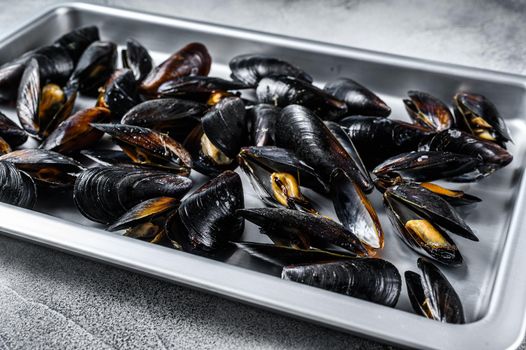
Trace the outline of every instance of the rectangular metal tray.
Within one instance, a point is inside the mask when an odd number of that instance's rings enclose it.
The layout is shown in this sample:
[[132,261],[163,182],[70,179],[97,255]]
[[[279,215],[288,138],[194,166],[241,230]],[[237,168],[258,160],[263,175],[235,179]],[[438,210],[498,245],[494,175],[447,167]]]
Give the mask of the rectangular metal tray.
[[[408,90],[415,89],[429,92],[447,101],[459,89],[473,90],[486,95],[495,102],[510,126],[515,143],[509,147],[515,158],[511,165],[479,183],[464,185],[460,188],[481,197],[485,201],[463,213],[481,241],[477,243],[454,237],[465,259],[465,265],[457,269],[443,269],[463,300],[468,323],[464,325],[444,324],[413,315],[404,289],[396,309],[390,308],[280,279],[275,277],[279,272],[239,251],[223,262],[211,260],[109,233],[81,216],[67,194],[40,199],[34,212],[0,203],[0,230],[6,234],[217,294],[342,330],[388,342],[419,348],[452,349],[499,349],[517,347],[524,335],[526,302],[526,236],[523,232],[526,201],[523,171],[526,148],[526,77],[444,64],[261,33],[251,31],[100,6],[74,3],[54,8],[30,21],[0,41],[0,63],[31,49],[49,43],[62,34],[78,26],[95,24],[99,27],[103,38],[123,44],[128,37],[134,37],[153,52],[157,62],[190,41],[203,42],[210,51],[214,61],[211,75],[228,77],[228,60],[237,54],[257,52],[280,57],[302,67],[313,76],[319,84],[339,76],[352,77],[379,93],[393,109],[392,118],[406,119],[402,99]],[[379,212],[386,235],[386,247],[380,255],[393,262],[402,273],[409,269],[415,270],[417,256],[397,238],[383,211],[379,194],[374,194],[371,199]],[[245,181],[246,207],[263,206]],[[243,238],[248,241],[266,241],[249,223]],[[321,204],[323,213],[333,215],[332,204],[312,193],[307,193]],[[14,111],[6,106],[0,107],[14,118]],[[193,176],[197,183],[203,183],[203,177]]]

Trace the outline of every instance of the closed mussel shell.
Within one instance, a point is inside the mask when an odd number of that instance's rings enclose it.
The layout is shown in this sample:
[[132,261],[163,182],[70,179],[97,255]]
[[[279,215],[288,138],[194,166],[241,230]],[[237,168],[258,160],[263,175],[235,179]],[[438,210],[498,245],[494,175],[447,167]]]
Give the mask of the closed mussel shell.
[[76,64],[80,58],[82,54],[90,44],[96,41],[100,40],[98,27],[94,26],[84,26],[76,29],[70,32],[65,34],[56,40],[54,44],[62,47],[67,50],[67,51]]
[[31,209],[36,202],[37,196],[37,192],[35,184],[32,179],[32,178],[22,171],[18,170],[14,165],[8,162],[0,161],[0,202],[9,204],[25,208]]
[[111,111],[113,120],[119,120],[132,108],[141,102],[141,99],[138,92],[136,82],[133,73],[128,69],[122,69],[114,72],[106,83],[102,92],[99,98],[99,102],[102,98],[102,102],[96,105],[108,108]]
[[133,73],[137,82],[141,82],[149,73],[153,67],[153,60],[150,55],[147,49],[143,46],[136,40],[131,38],[126,41],[126,49],[121,51],[122,57],[123,67],[130,69]]
[[25,143],[27,139],[27,135],[22,128],[21,128],[4,114],[0,111],[0,135],[10,146],[15,147]]
[[183,76],[163,83],[158,89],[158,95],[163,98],[168,97],[173,97],[192,100],[213,105],[216,103],[214,95],[233,95],[228,92],[247,89],[246,85],[240,82],[227,80],[221,78],[204,76]]
[[279,108],[269,104],[257,104],[248,110],[248,118],[247,120],[249,124],[248,128],[249,132],[249,141],[252,146],[270,146],[275,145],[275,127],[276,121],[280,112]]

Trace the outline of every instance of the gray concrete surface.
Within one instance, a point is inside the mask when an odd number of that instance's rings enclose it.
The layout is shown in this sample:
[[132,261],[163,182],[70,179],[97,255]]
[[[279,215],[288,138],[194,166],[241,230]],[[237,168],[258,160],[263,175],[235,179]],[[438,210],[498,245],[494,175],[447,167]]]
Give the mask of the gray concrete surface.
[[[390,347],[243,305],[38,246],[0,236],[0,349],[73,348],[89,349],[120,348],[283,348],[383,349]],[[376,50],[515,73],[526,74],[526,31],[524,24],[526,17],[526,1],[521,1],[369,1],[352,0],[300,1],[275,0],[263,2],[242,0],[210,1],[182,1],[108,0],[94,2],[220,23]],[[23,20],[60,1],[42,0],[0,1],[0,37],[13,29]]]

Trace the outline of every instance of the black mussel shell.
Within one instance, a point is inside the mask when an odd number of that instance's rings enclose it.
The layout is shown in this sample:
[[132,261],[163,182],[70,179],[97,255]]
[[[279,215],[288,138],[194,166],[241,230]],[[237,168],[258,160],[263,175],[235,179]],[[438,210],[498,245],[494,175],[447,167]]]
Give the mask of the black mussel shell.
[[87,26],[85,27],[78,28],[70,32],[65,34],[55,41],[55,45],[60,46],[67,50],[67,51],[76,64],[79,60],[82,54],[90,44],[96,41],[100,40],[98,28],[95,26]]
[[119,165],[120,166],[136,166],[137,164],[121,150],[94,149],[87,149],[80,152],[80,153],[92,161],[100,165],[105,166]]
[[245,106],[242,100],[237,97],[229,97],[222,100],[211,108],[211,110],[202,117],[202,127],[204,132],[212,144],[216,147],[228,157],[233,158],[237,156],[246,138]]
[[226,171],[205,184],[181,202],[178,212],[180,219],[186,230],[187,237],[184,238],[195,248],[206,251],[213,251],[225,246],[231,241],[239,239],[244,229],[244,220],[236,215],[236,210],[243,208],[244,204],[243,190],[240,178],[238,174],[231,171]]
[[153,60],[150,55],[147,49],[134,39],[131,38],[126,41],[126,49],[121,51],[122,60],[124,68],[128,68],[132,71],[136,81],[140,82],[149,74],[153,67]]
[[17,150],[0,157],[0,161],[13,163],[19,169],[27,173],[39,184],[50,187],[67,187],[73,185],[76,179],[76,175],[84,170],[83,166],[73,159],[56,152],[40,149],[26,149],[22,150]]
[[513,156],[505,149],[493,142],[482,140],[459,130],[450,129],[439,132],[427,142],[420,147],[421,150],[426,150],[444,152],[449,152],[467,155],[480,160],[479,164],[477,168],[478,171],[451,178],[457,181],[472,181],[488,175],[501,168],[507,165],[513,160]]
[[229,66],[232,72],[231,77],[238,81],[242,82],[248,86],[255,86],[263,78],[269,76],[290,76],[311,83],[313,79],[312,77],[299,68],[294,66],[287,62],[276,58],[254,54],[235,56],[229,63]]
[[26,59],[18,59],[11,62],[8,62],[0,66],[0,102],[7,102],[15,100],[17,96],[17,88],[24,71],[26,62],[28,61],[27,57]]
[[340,78],[335,81],[327,83],[324,88],[325,91],[337,98],[343,101],[347,104],[347,115],[359,115],[381,117],[386,117],[390,115],[391,109],[387,104],[371,91],[365,87],[353,80],[348,78]]
[[285,242],[298,240],[305,243],[301,248],[307,248],[310,246],[323,248],[326,244],[333,244],[345,249],[356,255],[364,256],[368,256],[368,251],[354,234],[341,225],[334,221],[325,217],[318,215],[305,213],[295,210],[279,208],[254,208],[248,209],[238,210],[238,214],[247,220],[255,224],[264,230],[265,234],[269,235],[272,239],[276,238]]
[[235,246],[251,255],[276,265],[283,266],[294,264],[305,264],[326,262],[343,260],[348,259],[355,259],[356,257],[342,252],[338,252],[316,249],[300,249],[272,244],[245,242],[234,242]]
[[121,120],[121,124],[135,125],[165,131],[173,129],[185,128],[194,125],[195,121],[200,119],[208,108],[205,104],[173,98],[163,98],[145,101],[135,106],[126,113]]
[[28,137],[22,128],[21,128],[14,122],[4,114],[0,111],[0,137],[4,139],[10,146],[15,147],[25,143]]
[[0,156],[8,153],[12,152],[11,146],[1,137],[0,138]]
[[27,65],[22,76],[18,92],[17,104],[16,109],[19,120],[22,126],[27,133],[33,136],[37,136],[41,130],[38,118],[38,110],[40,99],[41,87],[40,82],[39,65],[37,59],[31,59]]
[[112,225],[108,227],[108,231],[115,231],[136,226],[141,223],[149,221],[172,210],[176,210],[179,205],[179,200],[171,197],[159,197],[155,198],[149,199],[134,206],[113,223]]
[[82,110],[62,122],[44,141],[39,148],[54,151],[65,154],[76,152],[83,149],[89,148],[96,144],[102,137],[104,133],[101,131],[92,127],[91,123],[109,122],[110,114],[108,109],[101,107],[94,107]]
[[448,107],[444,102],[427,93],[418,91],[409,91],[408,93],[409,99],[404,99],[403,101],[410,117],[414,123],[431,130],[435,131],[439,131],[455,127],[455,120]]
[[394,197],[399,201],[410,207],[433,223],[441,226],[451,232],[471,240],[478,241],[472,230],[464,221],[455,210],[447,201],[431,191],[417,184],[405,183],[388,188],[384,194],[386,196]]
[[76,86],[81,93],[91,96],[97,96],[99,88],[103,86],[115,69],[117,57],[117,48],[115,43],[103,41],[95,41],[87,47],[80,58],[78,63],[68,82],[68,86],[67,90],[71,90]]
[[[221,78],[204,76],[184,76],[168,81],[162,84],[158,89],[158,93],[160,97],[172,97],[193,100],[200,102],[211,102],[214,93],[219,93],[238,90],[243,90],[248,88],[246,85],[240,82],[227,80]],[[212,105],[215,103],[207,103]]]
[[37,59],[39,66],[39,73],[43,84],[51,82],[61,85],[65,84],[67,80],[72,73],[75,63],[69,54],[67,50],[62,47],[57,45],[46,46],[31,52],[26,53],[23,57],[27,57],[27,62],[32,59]]
[[109,134],[115,140],[129,157],[136,163],[141,164],[155,164],[174,167],[174,170],[184,171],[192,167],[192,159],[190,155],[182,145],[165,134],[149,129],[136,126],[120,124],[90,124],[95,128]]
[[295,105],[290,105],[283,109],[276,123],[276,142],[277,146],[289,149],[295,153],[297,157],[304,161],[314,169],[325,183],[330,184],[333,174],[336,169],[340,169],[349,177],[359,185],[361,189],[367,193],[372,191],[374,186],[371,180],[360,171],[360,167],[337,139],[326,126],[323,121],[312,112],[303,106]]
[[462,304],[460,298],[448,280],[436,266],[427,260],[420,258],[417,266],[421,269],[422,276],[412,271],[405,271],[405,277],[409,298],[414,311],[419,315],[445,323],[461,324],[465,323],[465,318]]
[[247,118],[249,134],[249,144],[255,146],[273,146],[275,143],[275,124],[281,109],[269,104],[257,104],[248,110]]
[[12,163],[0,161],[0,202],[6,203],[17,206],[30,209],[35,205],[37,197],[37,192],[35,184],[32,179],[32,178],[22,171],[18,170]]
[[458,119],[459,128],[463,128],[475,136],[490,141],[494,141],[503,146],[505,142],[511,141],[510,133],[504,120],[501,116],[496,107],[490,100],[483,95],[465,92],[459,92],[454,96],[455,112]]
[[455,207],[469,205],[477,203],[483,200],[471,194],[466,193],[462,191],[443,187],[434,183],[425,182],[419,185],[423,187],[439,196],[445,200],[450,204]]
[[129,110],[141,102],[141,99],[138,92],[136,82],[133,73],[127,69],[115,71],[108,81],[105,86],[102,94],[102,98],[104,102],[102,105],[111,111],[114,120],[118,120],[124,116]]
[[357,298],[392,307],[396,305],[401,291],[402,285],[401,277],[396,267],[387,261],[381,259],[361,258],[355,259],[304,265],[296,265],[284,267],[282,273],[283,279],[297,282]]
[[114,223],[119,217],[123,215],[134,206],[146,200],[163,196],[173,197],[177,199],[183,197],[192,186],[192,181],[188,178],[167,172],[126,167],[100,167],[88,169],[78,175],[74,188],[73,195],[75,203],[82,214],[90,220],[106,224]]
[[480,162],[478,158],[474,158],[470,156],[461,154],[439,151],[414,151],[412,152],[399,154],[386,160],[375,168],[372,172],[378,177],[387,180],[391,179],[395,181],[398,176],[407,181],[426,182],[449,178],[458,176],[475,171]]
[[387,118],[355,116],[342,119],[339,124],[345,127],[353,143],[367,168],[372,169],[385,160],[401,153],[415,151],[423,140],[433,134],[432,132],[419,126]]
[[293,104],[301,105],[310,109],[323,119],[330,120],[341,118],[347,113],[347,104],[313,85],[302,80],[291,77],[283,76],[278,77],[264,77],[259,83],[256,90],[257,98],[260,103],[264,103],[273,104],[280,107],[284,107]]
[[443,229],[416,212],[410,207],[395,197],[384,193],[384,203],[388,216],[398,235],[409,247],[418,253],[448,266],[458,266],[462,264],[463,259],[456,245]]
[[141,92],[146,95],[156,95],[159,86],[167,81],[175,79],[182,76],[207,76],[210,70],[212,59],[206,47],[200,43],[191,43],[169,57],[163,62],[149,73],[142,82],[140,86]]

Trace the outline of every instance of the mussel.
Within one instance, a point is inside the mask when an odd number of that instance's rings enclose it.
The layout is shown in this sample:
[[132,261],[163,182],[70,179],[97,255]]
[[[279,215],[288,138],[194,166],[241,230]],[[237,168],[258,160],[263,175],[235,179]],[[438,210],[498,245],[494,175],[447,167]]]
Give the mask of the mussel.
[[421,275],[412,271],[405,271],[405,277],[409,298],[414,311],[418,314],[431,319],[446,323],[461,324],[465,323],[465,318],[462,304],[460,298],[448,280],[436,266],[423,258],[419,258],[417,264],[421,271]]
[[84,26],[76,29],[70,32],[65,34],[55,41],[55,45],[63,47],[68,53],[76,64],[78,62],[81,56],[88,46],[92,43],[99,40],[99,29],[95,26]]
[[452,189],[441,186],[434,183],[425,182],[418,184],[421,186],[439,196],[453,206],[463,206],[477,203],[482,201],[482,199],[470,194],[464,192],[464,191]]
[[392,264],[385,260],[368,258],[356,258],[354,259],[303,265],[294,265],[284,267],[282,273],[282,279],[288,280],[301,283],[380,304],[391,307],[393,307],[397,304],[402,287],[402,283],[400,275],[396,267]]
[[110,114],[108,109],[101,107],[94,107],[82,110],[76,113],[61,123],[57,127],[45,140],[39,148],[55,151],[60,153],[67,154],[91,147],[98,142],[103,135],[103,132],[92,127],[91,123],[109,122]]
[[279,108],[269,104],[258,104],[249,109],[247,118],[249,134],[249,143],[254,146],[271,146],[275,144],[275,123],[280,112]]
[[354,80],[347,78],[340,78],[325,85],[324,90],[335,97],[343,101],[347,104],[347,115],[358,115],[380,117],[386,117],[390,115],[391,109],[387,104],[371,91]]
[[312,83],[312,77],[299,68],[283,60],[262,55],[252,54],[235,56],[229,63],[229,66],[232,72],[232,78],[254,88],[262,78],[270,76],[291,76],[309,83]]
[[0,157],[0,161],[12,163],[18,168],[29,174],[37,183],[46,187],[67,187],[72,186],[76,179],[77,174],[83,171],[84,167],[79,163],[73,159],[56,152],[42,149],[26,149],[14,151]]
[[251,208],[237,211],[238,215],[255,224],[261,228],[263,233],[267,235],[275,242],[281,245],[291,246],[306,249],[310,247],[322,248],[329,244],[333,244],[345,249],[354,254],[360,256],[365,256],[370,255],[368,251],[355,234],[336,222],[328,218],[318,215],[306,213],[295,210],[280,208]]
[[212,60],[205,46],[200,43],[191,43],[169,57],[163,62],[152,70],[144,79],[141,83],[140,89],[143,94],[150,95],[156,95],[160,85],[167,81],[175,79],[182,76],[196,76],[194,75],[205,76],[209,74]]
[[142,101],[138,91],[134,75],[129,69],[122,69],[114,72],[105,84],[104,88],[100,89],[100,93],[97,106],[108,108],[111,111],[113,120],[118,120],[124,116],[128,111]]
[[244,220],[236,215],[236,210],[244,207],[243,189],[239,175],[231,171],[226,171],[215,178],[206,183],[181,202],[178,211],[171,216],[166,223],[166,234],[175,247],[187,251],[192,251],[196,250],[210,252],[223,248],[231,241],[239,239],[244,229]]
[[265,103],[272,104],[276,106],[283,107],[294,104],[301,105],[310,109],[320,117],[327,120],[337,119],[343,117],[347,111],[347,107],[346,103],[334,97],[326,92],[303,80],[286,76],[274,76],[262,78],[258,85],[256,91],[259,103]]
[[455,126],[455,120],[448,107],[444,102],[427,93],[418,91],[409,91],[408,93],[409,99],[404,99],[403,101],[410,117],[413,121],[416,124],[433,131],[439,131],[448,129]]
[[35,205],[37,197],[37,193],[35,184],[32,179],[32,178],[22,171],[18,170],[14,165],[8,162],[0,161],[0,202],[6,203],[17,206],[30,209]]
[[158,95],[161,97],[172,97],[184,99],[193,100],[197,102],[206,103],[209,105],[213,105],[217,103],[216,99],[222,95],[229,96],[235,96],[228,91],[242,90],[247,89],[247,86],[240,82],[226,80],[221,78],[204,76],[183,76],[163,83],[158,89]]
[[487,141],[491,141],[503,146],[507,142],[511,141],[511,136],[507,126],[504,120],[501,116],[496,107],[489,99],[482,95],[466,92],[459,92],[454,96],[455,112],[457,119],[458,127],[470,133],[474,136]]
[[0,156],[11,152],[12,150],[10,145],[1,137],[0,138]]
[[99,87],[100,89],[115,70],[117,57],[117,48],[115,43],[106,41],[95,41],[89,45],[83,53],[68,82],[67,90],[78,90],[82,93],[91,96],[97,96]]
[[190,155],[182,145],[165,134],[146,128],[136,126],[120,124],[91,124],[94,128],[104,132],[110,135],[130,158],[137,164],[150,164],[164,166],[185,175],[189,175],[189,170],[192,166],[192,159]]
[[371,169],[390,157],[403,153],[417,150],[420,143],[427,137],[434,133],[423,127],[387,118],[354,116],[345,118],[339,121],[339,124],[345,127],[353,143],[367,168]]
[[137,40],[131,38],[126,41],[126,49],[123,49],[121,52],[123,67],[130,69],[133,73],[137,82],[141,82],[149,74],[153,67],[153,60],[150,55],[147,49],[140,44]]
[[4,114],[0,111],[0,137],[6,141],[11,147],[15,147],[21,145],[26,142],[28,137],[22,128],[21,128]]
[[73,197],[76,205],[81,213],[90,220],[105,224],[112,224],[134,206],[146,200],[159,197],[171,197],[180,199],[188,192],[192,185],[192,181],[188,178],[167,172],[145,169],[122,167],[97,167],[88,169],[79,174],[74,186]]

